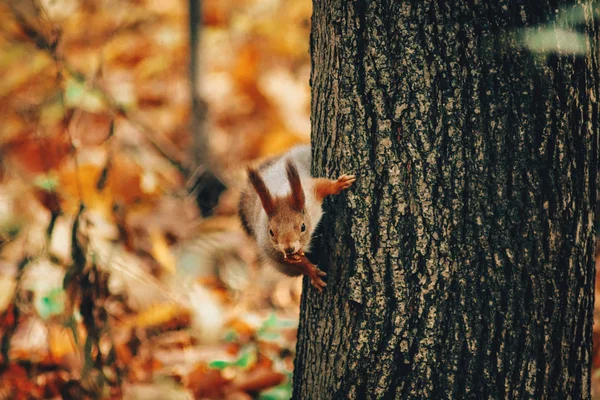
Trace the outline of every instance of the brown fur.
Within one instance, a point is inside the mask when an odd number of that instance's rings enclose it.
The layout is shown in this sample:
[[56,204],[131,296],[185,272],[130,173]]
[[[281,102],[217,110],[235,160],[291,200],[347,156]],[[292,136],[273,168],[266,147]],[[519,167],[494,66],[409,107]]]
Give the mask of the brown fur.
[[289,197],[289,201],[295,209],[297,211],[301,211],[304,209],[305,201],[305,197],[300,178],[296,166],[292,162],[288,162],[286,166],[287,177],[290,184],[291,189],[291,193]]
[[274,200],[264,182],[257,171],[251,168],[248,168],[249,179],[259,197],[265,211],[269,216],[273,215],[276,207]]
[[[249,211],[251,208],[252,196],[246,189],[241,192],[240,198],[238,204],[238,213],[243,228],[246,233],[251,236],[254,236],[254,231],[253,231],[251,222],[249,219]],[[260,172],[263,171],[279,160],[282,156],[276,156],[268,159],[262,163],[257,167],[253,170]]]
[[244,230],[248,235],[253,236],[254,234],[250,222],[247,217],[247,210],[244,208],[248,205],[250,200],[247,192],[243,191],[240,196],[238,207],[238,214],[240,218],[241,223]]
[[350,187],[355,180],[354,176],[341,175],[337,180],[333,180],[324,178],[315,178],[315,190],[316,196],[319,200],[323,200],[326,197],[332,195],[336,195],[340,193],[344,190]]

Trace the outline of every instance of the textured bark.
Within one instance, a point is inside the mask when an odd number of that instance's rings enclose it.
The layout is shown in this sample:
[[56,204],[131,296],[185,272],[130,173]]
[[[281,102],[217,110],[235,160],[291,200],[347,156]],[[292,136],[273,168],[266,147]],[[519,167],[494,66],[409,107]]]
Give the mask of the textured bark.
[[[576,7],[585,22],[576,28],[585,35],[584,54],[535,54],[522,45],[520,28],[562,27],[557,10],[565,11],[567,3],[540,1],[455,1],[314,0],[311,40],[313,163],[314,175],[332,177],[344,172],[357,174],[359,180],[351,190],[326,202],[322,236],[315,241],[320,267],[328,272],[328,287],[322,295],[304,283],[294,382],[294,399],[396,398],[409,399],[467,398],[589,398],[594,269],[594,209],[597,194],[599,118],[599,35],[590,0]],[[563,28],[573,29],[573,23],[565,22]]]

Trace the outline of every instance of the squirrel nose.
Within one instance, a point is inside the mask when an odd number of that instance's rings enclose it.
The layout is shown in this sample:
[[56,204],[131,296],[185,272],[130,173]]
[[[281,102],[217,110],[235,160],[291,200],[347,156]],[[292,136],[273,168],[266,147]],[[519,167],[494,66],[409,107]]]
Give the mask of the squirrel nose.
[[285,253],[290,254],[292,254],[294,252],[295,248],[293,247],[288,247],[284,249]]

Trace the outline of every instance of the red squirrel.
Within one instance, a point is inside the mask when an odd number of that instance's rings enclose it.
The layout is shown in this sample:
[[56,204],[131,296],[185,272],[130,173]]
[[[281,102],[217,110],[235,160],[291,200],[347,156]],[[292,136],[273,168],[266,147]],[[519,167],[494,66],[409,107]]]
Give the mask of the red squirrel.
[[248,168],[249,185],[242,191],[239,206],[239,215],[244,229],[256,242],[263,258],[272,262],[278,270],[289,276],[307,275],[313,284],[320,292],[327,285],[322,279],[326,274],[308,260],[305,254],[309,249],[313,233],[322,216],[322,201],[326,196],[338,194],[352,185],[356,179],[354,175],[342,175],[336,180],[321,178],[314,178],[310,176],[311,154],[310,146],[302,145],[293,148],[282,156],[267,161],[255,168]]

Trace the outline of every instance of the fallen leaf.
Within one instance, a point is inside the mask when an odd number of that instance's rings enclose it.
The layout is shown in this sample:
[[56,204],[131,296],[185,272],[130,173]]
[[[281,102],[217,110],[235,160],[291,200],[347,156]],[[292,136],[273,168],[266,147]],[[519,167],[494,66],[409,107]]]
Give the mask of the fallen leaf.
[[232,383],[235,388],[239,390],[256,393],[280,384],[286,379],[286,375],[272,370],[273,369],[261,367],[254,369],[243,375],[236,377]]
[[162,232],[155,229],[151,229],[149,235],[150,233],[150,239],[152,243],[152,254],[154,257],[167,272],[173,274],[176,270],[176,259],[170,249],[165,237]]

